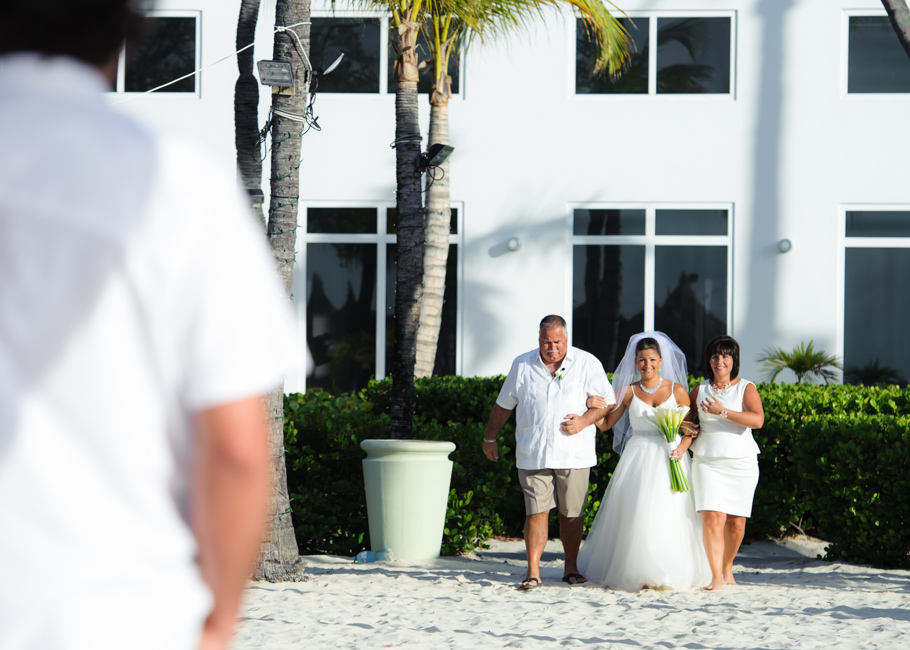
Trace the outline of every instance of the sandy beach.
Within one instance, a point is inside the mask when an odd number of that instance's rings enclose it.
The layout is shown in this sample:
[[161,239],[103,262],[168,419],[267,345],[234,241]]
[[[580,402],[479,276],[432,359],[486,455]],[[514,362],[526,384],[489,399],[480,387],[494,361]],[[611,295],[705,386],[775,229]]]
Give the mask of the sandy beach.
[[446,557],[430,561],[357,564],[349,557],[306,556],[308,582],[279,584],[251,583],[246,593],[234,650],[297,648],[554,648],[558,647],[627,648],[901,648],[910,645],[910,571],[888,571],[814,559],[825,544],[806,537],[783,542],[759,541],[743,546],[734,568],[738,584],[715,593],[696,590],[681,592],[647,590],[637,593],[614,591],[592,583],[570,587],[562,582],[562,555],[559,540],[549,542],[541,565],[544,584],[533,591],[519,592],[514,589],[525,573],[524,549],[522,541],[492,540],[488,550],[479,549],[462,557]]

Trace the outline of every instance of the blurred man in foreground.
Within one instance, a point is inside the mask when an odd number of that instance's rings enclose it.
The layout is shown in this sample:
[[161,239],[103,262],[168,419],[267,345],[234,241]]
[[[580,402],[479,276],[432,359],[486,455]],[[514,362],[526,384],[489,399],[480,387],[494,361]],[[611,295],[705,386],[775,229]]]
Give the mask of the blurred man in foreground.
[[0,7],[0,520],[0,648],[185,649],[226,647],[232,633],[243,587],[258,553],[269,493],[267,430],[261,395],[283,381],[289,316],[270,253],[237,188],[234,169],[184,141],[154,132],[109,109],[104,93],[111,90],[121,45],[140,25],[127,0],[9,0]]

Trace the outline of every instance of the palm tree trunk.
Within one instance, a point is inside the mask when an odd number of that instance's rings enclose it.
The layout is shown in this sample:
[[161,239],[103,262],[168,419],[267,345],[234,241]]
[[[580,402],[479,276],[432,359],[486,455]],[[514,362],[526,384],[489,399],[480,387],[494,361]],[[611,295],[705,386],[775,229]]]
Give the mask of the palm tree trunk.
[[[272,124],[271,190],[267,233],[288,299],[292,292],[298,209],[301,124],[274,114]],[[300,558],[291,517],[284,452],[283,421],[283,389],[278,387],[267,395],[274,481],[272,496],[272,513],[254,577],[271,581],[301,580],[304,566]],[[276,94],[272,95],[272,108],[299,115],[304,114],[306,99],[304,91],[307,72],[298,46],[309,52],[309,24],[292,28],[300,37],[300,44],[291,33],[275,34],[274,59],[293,62],[295,95]],[[276,10],[276,27],[309,22],[310,0],[278,0]]]
[[[449,174],[449,162],[430,172],[435,175],[426,193],[427,212],[426,227],[426,243],[424,257],[424,289],[420,309],[415,373],[415,377],[428,377],[432,375],[436,357],[443,310],[451,217]],[[449,139],[448,118],[448,98],[445,93],[433,93],[431,100],[431,110],[428,148],[436,143],[447,144]]]
[[422,290],[423,262],[423,251],[425,235],[421,176],[418,170],[421,150],[418,117],[418,77],[416,43],[419,23],[404,20],[400,25],[394,45],[397,53],[395,75],[397,83],[396,96],[397,254],[395,313],[395,338],[392,371],[393,382],[391,395],[390,420],[391,436],[397,439],[408,439],[412,438],[414,399],[414,371],[416,351],[416,337]]
[[907,5],[906,0],[882,0],[882,3],[886,10],[890,21],[894,29],[905,52],[910,56],[910,10]]
[[[258,139],[258,118],[259,84],[253,73],[254,55],[254,48],[248,48],[238,54],[239,75],[235,87],[234,105],[235,125],[235,145],[237,153],[237,162],[242,184],[250,194],[252,209],[259,223],[264,226],[264,219],[261,196],[262,176],[262,162]],[[260,0],[242,0],[238,20],[236,40],[236,48],[240,50],[254,41],[260,6]]]

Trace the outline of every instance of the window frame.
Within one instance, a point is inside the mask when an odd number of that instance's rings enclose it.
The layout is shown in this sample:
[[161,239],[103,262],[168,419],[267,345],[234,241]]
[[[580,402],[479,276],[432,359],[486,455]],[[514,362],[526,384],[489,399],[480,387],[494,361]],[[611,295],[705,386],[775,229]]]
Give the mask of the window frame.
[[568,37],[570,44],[568,83],[569,97],[586,101],[595,101],[609,98],[615,101],[626,101],[656,98],[661,101],[677,100],[692,101],[732,101],[736,99],[737,91],[736,59],[738,26],[737,20],[738,10],[707,10],[664,10],[623,12],[618,18],[649,18],[648,42],[656,45],[658,18],[730,18],[730,89],[728,93],[657,93],[657,47],[649,47],[648,78],[648,93],[576,93],[577,20],[568,21]]
[[[326,92],[320,97],[365,98],[373,98],[377,96],[387,96],[394,97],[395,92],[387,89],[387,80],[389,75],[388,52],[391,47],[390,36],[390,16],[384,12],[359,9],[338,9],[334,11],[324,9],[311,11],[311,19],[344,18],[359,18],[380,21],[379,92],[346,93],[342,92]],[[459,75],[457,92],[453,92],[450,102],[455,99],[462,99],[464,94],[464,67],[465,59],[463,49],[458,54]]]
[[201,76],[198,71],[202,69],[202,48],[201,44],[202,32],[202,10],[151,10],[144,13],[147,18],[195,18],[195,68],[196,74],[192,77],[194,81],[194,92],[177,92],[169,91],[165,88],[154,92],[145,91],[139,92],[127,92],[125,88],[126,66],[126,49],[125,45],[121,47],[118,57],[117,75],[114,93],[128,97],[146,95],[153,97],[158,96],[168,99],[197,99],[201,97]]
[[910,92],[862,93],[857,92],[853,93],[848,92],[849,84],[849,23],[851,17],[887,17],[887,13],[883,7],[879,9],[844,9],[841,18],[841,40],[842,44],[841,51],[841,98],[855,101],[864,99],[881,100],[886,98],[907,101],[910,97]]
[[[294,287],[303,287],[304,299],[292,301],[297,321],[297,344],[299,350],[306,350],[308,338],[306,312],[307,244],[371,244],[377,246],[376,263],[376,300],[375,379],[380,380],[385,378],[390,369],[386,368],[386,330],[385,307],[387,301],[386,278],[389,245],[397,245],[397,233],[387,233],[388,210],[396,207],[395,201],[308,201],[300,204],[295,252],[294,272]],[[377,233],[308,233],[308,212],[309,208],[369,208],[377,210]],[[459,252],[457,263],[456,286],[459,290],[455,313],[456,343],[455,363],[456,375],[462,373],[464,300],[462,291],[464,276],[464,202],[452,201],[450,207],[457,210],[457,233],[449,234],[449,245],[457,245]],[[295,376],[288,376],[288,392],[306,392],[308,381],[306,368],[298,367]]]
[[[846,285],[846,253],[848,248],[899,249],[910,249],[910,237],[847,237],[846,232],[847,213],[857,211],[898,211],[910,213],[910,204],[891,204],[860,203],[856,204],[838,204],[838,248],[836,276],[837,276],[836,329],[835,343],[837,356],[843,360],[845,351]],[[843,384],[844,377],[842,372],[839,378]]]
[[[733,306],[734,264],[733,247],[735,223],[734,203],[720,202],[681,202],[677,203],[645,202],[624,203],[620,202],[575,202],[568,204],[567,225],[570,234],[569,241],[568,259],[572,260],[576,246],[600,245],[637,245],[645,247],[644,293],[644,331],[654,329],[655,308],[656,250],[657,246],[727,246],[727,290],[726,313],[727,333],[733,337]],[[574,213],[575,209],[636,209],[645,211],[645,235],[574,235]],[[727,210],[727,235],[656,235],[656,211],[671,210]],[[567,313],[574,313],[574,273],[570,263],[568,275]]]

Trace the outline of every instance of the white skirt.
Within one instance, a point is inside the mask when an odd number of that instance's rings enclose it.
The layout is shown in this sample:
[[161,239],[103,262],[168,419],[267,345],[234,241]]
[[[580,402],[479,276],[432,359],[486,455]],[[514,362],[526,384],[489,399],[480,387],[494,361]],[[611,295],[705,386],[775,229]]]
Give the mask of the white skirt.
[[[606,490],[592,526],[578,556],[578,571],[589,580],[627,591],[639,591],[644,586],[685,590],[706,585],[712,580],[703,544],[701,518],[696,512],[692,492],[676,493],[671,490],[666,441],[659,435],[650,436],[635,434],[628,442]],[[684,454],[682,461],[683,468],[691,483],[688,454]]]
[[696,511],[706,510],[725,513],[730,515],[747,517],[751,516],[753,499],[759,476],[757,457],[753,455],[741,458],[723,458],[695,456],[692,463],[692,487],[695,497]]

